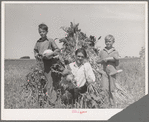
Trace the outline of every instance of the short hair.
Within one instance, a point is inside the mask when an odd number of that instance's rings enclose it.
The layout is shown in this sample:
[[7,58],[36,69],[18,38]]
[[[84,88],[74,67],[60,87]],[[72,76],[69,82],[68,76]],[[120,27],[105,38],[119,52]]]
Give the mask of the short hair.
[[44,30],[48,31],[48,26],[45,24],[43,23],[38,26],[38,27]]
[[115,39],[113,35],[107,35],[105,38],[105,42],[106,40],[110,40],[114,42],[115,42]]
[[87,58],[87,54],[85,50],[86,49],[80,48],[75,51],[75,55],[76,55],[81,52],[84,56],[86,58]]

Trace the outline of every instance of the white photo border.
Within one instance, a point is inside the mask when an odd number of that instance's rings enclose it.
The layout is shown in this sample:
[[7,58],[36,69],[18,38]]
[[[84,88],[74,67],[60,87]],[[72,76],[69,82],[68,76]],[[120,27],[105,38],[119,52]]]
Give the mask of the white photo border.
[[82,2],[78,1],[76,2],[68,1],[70,2],[64,1],[55,1],[57,2],[51,1],[50,2],[44,1],[30,1],[26,2],[22,1],[3,1],[1,5],[1,23],[2,21],[1,28],[1,52],[2,52],[1,57],[1,99],[1,119],[4,120],[107,120],[117,113],[122,111],[124,109],[74,109],[79,112],[83,111],[87,111],[87,113],[85,114],[76,113],[72,113],[72,109],[28,109],[4,109],[4,57],[5,51],[4,53],[5,45],[5,4],[49,4],[92,4],[96,3],[94,4],[124,4],[122,3],[128,4],[132,4],[130,3],[137,4],[145,4],[146,11],[145,16],[146,16],[145,27],[145,36],[146,34],[145,43],[145,54],[146,74],[146,80],[145,84],[146,88],[145,93],[147,96],[148,92],[148,6],[147,2],[142,1],[140,2],[126,2],[122,1],[116,2],[112,1],[106,2],[91,2],[85,1],[87,2]]

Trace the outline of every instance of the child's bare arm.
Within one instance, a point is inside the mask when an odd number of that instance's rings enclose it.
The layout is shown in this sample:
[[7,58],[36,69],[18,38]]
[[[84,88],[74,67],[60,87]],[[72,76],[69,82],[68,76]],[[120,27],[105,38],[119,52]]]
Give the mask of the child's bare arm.
[[117,51],[115,54],[104,59],[103,59],[105,62],[110,61],[114,62],[119,60],[119,55]]
[[102,60],[106,62],[108,61],[110,61],[114,62],[115,61],[114,57],[108,57]]
[[41,53],[40,55],[39,53],[37,45],[37,44],[36,42],[34,49],[34,55],[36,59],[41,59],[42,57]]

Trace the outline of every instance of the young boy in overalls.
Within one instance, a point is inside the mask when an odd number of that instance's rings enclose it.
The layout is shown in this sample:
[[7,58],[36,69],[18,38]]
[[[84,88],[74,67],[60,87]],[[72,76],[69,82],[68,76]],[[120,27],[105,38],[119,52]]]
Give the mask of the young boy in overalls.
[[[38,30],[41,37],[36,43],[34,49],[34,55],[37,61],[40,60],[42,60],[43,64],[43,67],[44,73],[48,81],[47,90],[49,98],[50,97],[49,101],[50,103],[54,103],[55,102],[57,98],[55,90],[53,88],[53,78],[51,77],[51,73],[50,68],[54,62],[55,62],[53,57],[57,55],[58,55],[59,49],[57,45],[56,44],[53,39],[49,38],[47,38],[48,29],[47,25],[43,24],[41,24],[37,27],[39,27]],[[49,49],[53,50],[51,51],[52,53],[46,55],[44,52],[48,49]]]
[[101,85],[106,92],[108,93],[109,97],[109,101],[111,105],[115,105],[115,101],[113,97],[112,92],[114,92],[115,88],[116,88],[115,83],[116,78],[116,74],[122,72],[122,70],[116,70],[116,66],[120,65],[119,64],[119,55],[118,51],[116,51],[114,47],[113,46],[113,45],[115,41],[114,37],[111,35],[107,35],[105,38],[105,43],[106,47],[104,49],[100,51],[99,56],[101,60],[100,61],[102,68],[100,72],[102,74]]

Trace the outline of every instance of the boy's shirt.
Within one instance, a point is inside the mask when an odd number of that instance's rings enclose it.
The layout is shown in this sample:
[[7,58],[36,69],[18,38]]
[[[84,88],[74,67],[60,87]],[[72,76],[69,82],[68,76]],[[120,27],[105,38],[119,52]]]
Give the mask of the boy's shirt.
[[36,55],[36,53],[43,54],[44,51],[48,49],[51,49],[53,52],[55,49],[59,49],[55,42],[54,43],[53,39],[50,38],[46,39],[48,38],[42,39],[40,38],[35,45],[34,50],[34,55]]
[[119,65],[119,60],[118,59],[119,55],[118,50],[117,52],[113,46],[110,50],[107,50],[105,47],[104,49],[100,51],[99,55],[100,59],[104,59],[108,57],[111,57],[116,58],[114,62],[110,61],[109,60],[106,64],[106,62],[102,63],[102,69],[105,70],[107,65],[109,65],[107,64],[111,65],[115,67]]

